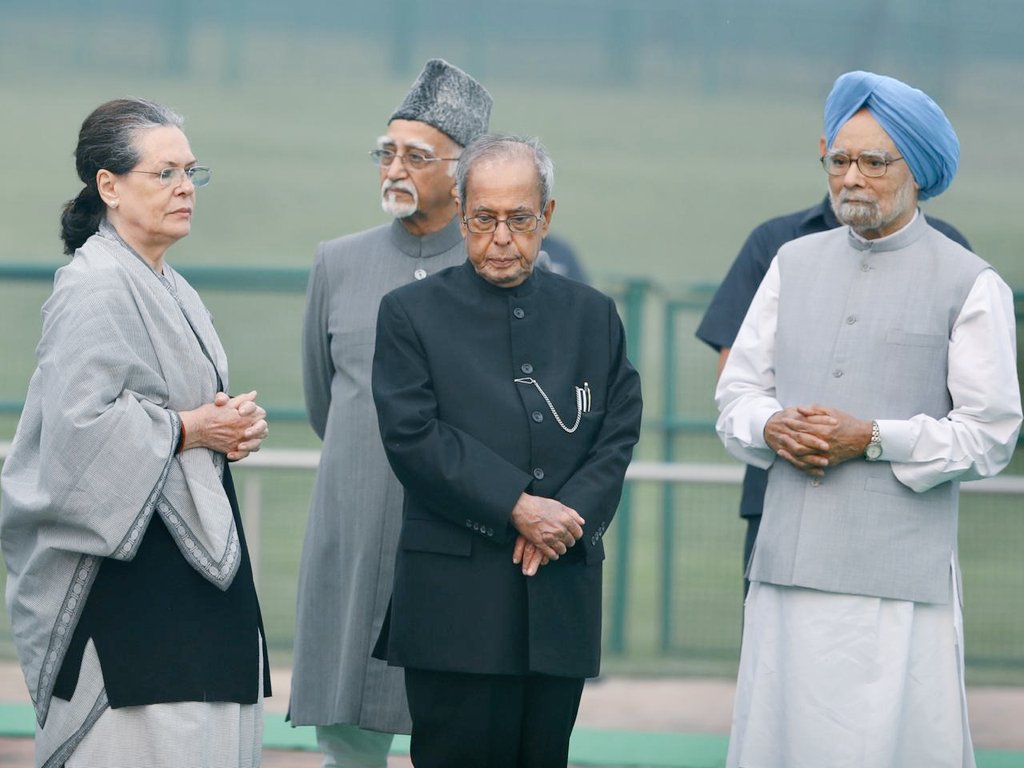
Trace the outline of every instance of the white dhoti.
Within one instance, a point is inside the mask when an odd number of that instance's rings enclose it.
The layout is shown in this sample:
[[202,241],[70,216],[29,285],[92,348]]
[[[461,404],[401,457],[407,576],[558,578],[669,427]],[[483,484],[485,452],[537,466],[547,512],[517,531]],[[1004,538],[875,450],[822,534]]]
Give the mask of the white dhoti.
[[841,594],[752,582],[745,608],[745,624],[727,768],[975,768],[968,723],[964,677],[962,615],[956,579],[948,604],[930,604]]

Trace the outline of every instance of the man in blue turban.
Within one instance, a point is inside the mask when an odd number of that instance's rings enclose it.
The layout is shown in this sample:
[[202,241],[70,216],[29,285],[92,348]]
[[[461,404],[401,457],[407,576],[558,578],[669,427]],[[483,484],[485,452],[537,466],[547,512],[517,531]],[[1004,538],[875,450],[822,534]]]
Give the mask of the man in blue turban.
[[939,106],[923,92],[893,78],[862,71],[845,73],[836,82],[826,101],[824,118],[826,143],[831,147],[841,127],[860,110],[866,109],[893,141],[908,165],[918,186],[918,199],[925,200],[938,195],[950,185],[958,169],[960,150],[959,141],[951,124]]
[[[829,195],[822,195],[812,207],[768,219],[754,228],[744,242],[704,313],[695,335],[719,354],[718,371],[722,370],[746,313],[761,282],[780,247],[789,240],[842,226],[832,210]],[[744,573],[750,559],[760,524],[768,473],[759,467],[747,465],[743,480],[739,512],[746,525],[743,559]],[[926,95],[894,80],[866,73],[850,73],[841,80],[849,95],[855,92],[853,85],[868,81],[894,85],[896,90],[910,91],[926,101],[938,117],[942,114]],[[833,99],[828,140],[821,152],[834,141],[834,134],[850,115],[842,117],[838,108],[857,111],[866,97],[862,91],[851,100]],[[947,184],[956,168],[955,158],[958,154],[956,137],[945,117],[934,122],[949,129],[932,144],[925,146],[926,151],[940,144],[943,138],[951,138],[951,164],[939,166],[950,171],[945,177]],[[929,214],[926,219],[930,225],[970,250],[968,240],[953,225]],[[913,161],[909,166],[919,183],[926,175]],[[932,196],[938,192],[929,184],[919,195],[919,200]],[[891,135],[900,133],[899,127],[887,129]],[[913,153],[903,149],[904,158]]]
[[839,227],[783,244],[758,289],[722,372],[715,397],[721,411],[717,428],[730,454],[769,471],[762,521],[748,571],[750,581],[728,767],[819,768],[823,766],[916,766],[970,768],[975,766],[963,684],[963,635],[956,533],[959,481],[990,477],[1007,466],[1023,416],[1016,372],[1015,329],[1011,290],[987,263],[928,224],[918,209],[918,200],[942,193],[955,175],[960,150],[956,135],[941,109],[923,93],[889,77],[854,71],[839,78],[827,100],[821,158]]

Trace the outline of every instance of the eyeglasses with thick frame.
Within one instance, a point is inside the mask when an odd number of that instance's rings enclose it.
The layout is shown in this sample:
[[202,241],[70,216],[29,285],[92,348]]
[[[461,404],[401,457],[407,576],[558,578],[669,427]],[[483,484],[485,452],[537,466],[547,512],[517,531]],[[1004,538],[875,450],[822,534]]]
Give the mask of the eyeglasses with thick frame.
[[537,230],[544,217],[532,214],[516,214],[502,219],[489,214],[479,214],[471,217],[464,217],[463,221],[470,232],[474,234],[493,234],[501,223],[505,223],[510,232],[517,234],[531,233]]
[[374,163],[382,167],[390,167],[396,158],[401,160],[407,169],[419,170],[425,168],[434,163],[459,160],[456,158],[435,157],[422,152],[416,151],[400,154],[388,149],[378,149],[370,150],[369,155]]
[[900,157],[892,158],[885,152],[864,151],[854,158],[845,153],[837,151],[830,151],[821,157],[821,163],[826,173],[832,176],[843,176],[848,172],[851,164],[855,162],[861,174],[866,177],[877,178],[886,175],[889,165],[904,159]]
[[212,171],[209,167],[201,166],[193,166],[188,168],[172,167],[165,168],[160,171],[151,171],[133,170],[128,172],[156,176],[163,187],[180,185],[186,176],[196,188],[203,187],[211,181]]

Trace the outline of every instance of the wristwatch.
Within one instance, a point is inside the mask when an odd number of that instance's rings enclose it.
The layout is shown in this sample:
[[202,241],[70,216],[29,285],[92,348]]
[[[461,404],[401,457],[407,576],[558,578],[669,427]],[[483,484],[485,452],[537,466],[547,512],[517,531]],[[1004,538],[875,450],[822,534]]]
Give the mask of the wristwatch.
[[866,460],[871,461],[877,461],[881,458],[882,450],[879,427],[877,421],[872,421],[871,426],[871,433],[870,440],[866,447],[864,455]]

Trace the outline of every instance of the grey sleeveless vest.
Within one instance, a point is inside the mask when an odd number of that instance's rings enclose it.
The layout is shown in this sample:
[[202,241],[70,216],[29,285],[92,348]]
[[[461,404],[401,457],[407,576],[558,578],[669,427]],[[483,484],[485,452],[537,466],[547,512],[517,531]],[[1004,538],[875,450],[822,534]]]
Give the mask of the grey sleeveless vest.
[[[907,419],[921,413],[941,419],[953,408],[946,384],[948,343],[952,327],[977,277],[989,265],[931,227],[920,214],[906,229],[880,241],[860,241],[845,227],[795,240],[779,250],[780,294],[775,356],[776,396],[784,407],[815,404],[835,407],[861,419]],[[959,483],[949,482],[919,494],[898,482],[884,458],[875,464],[858,458],[826,470],[824,478],[815,478],[779,460],[770,469],[764,512],[749,576],[753,580],[845,593],[943,604],[949,600],[949,567],[956,548]]]

